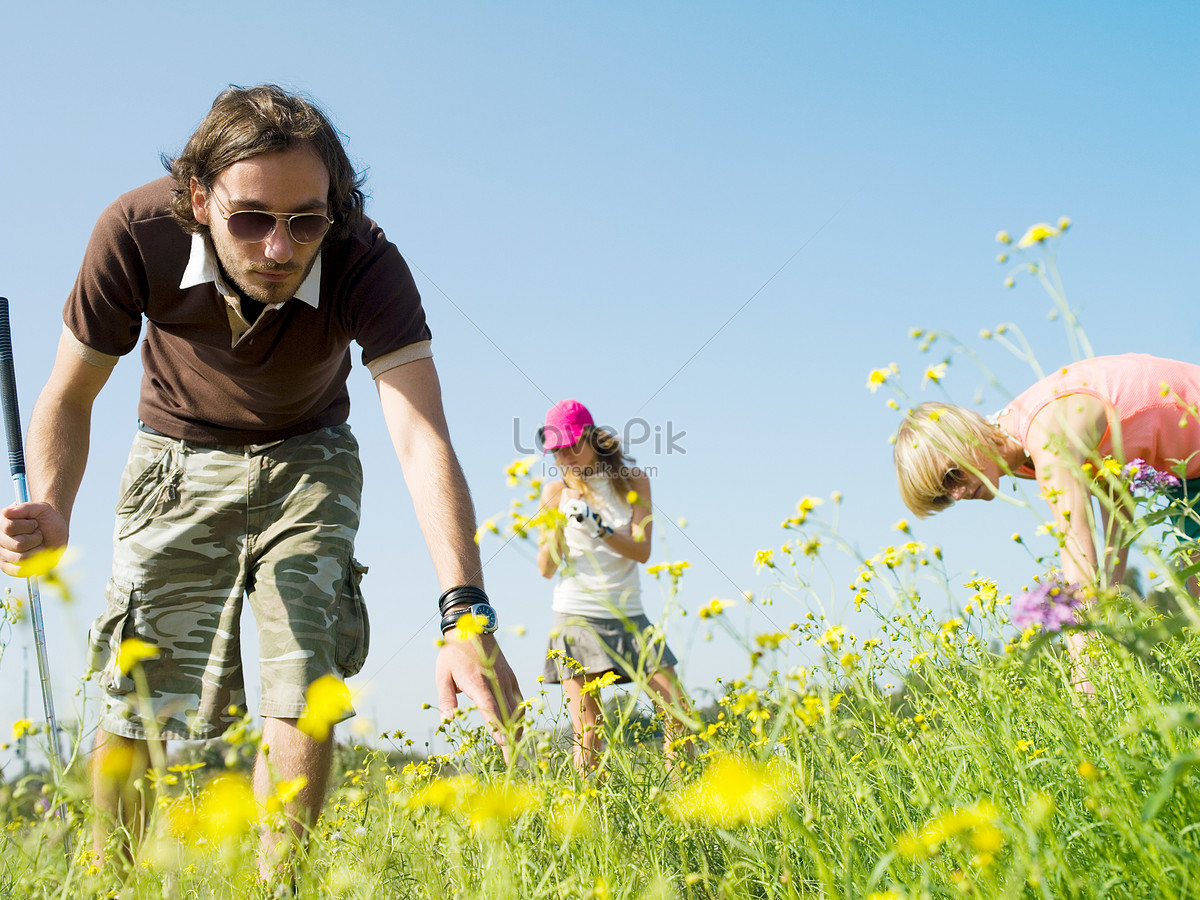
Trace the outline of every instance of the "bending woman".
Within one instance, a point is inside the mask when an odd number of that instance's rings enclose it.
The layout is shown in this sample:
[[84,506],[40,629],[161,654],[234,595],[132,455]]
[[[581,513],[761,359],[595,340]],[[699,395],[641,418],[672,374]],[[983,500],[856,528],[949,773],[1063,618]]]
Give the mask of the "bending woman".
[[[948,404],[922,403],[907,416],[896,437],[894,459],[902,500],[917,517],[925,517],[962,500],[991,500],[996,496],[1000,477],[1035,478],[1051,510],[1061,544],[1060,563],[1065,583],[1094,588],[1121,581],[1128,544],[1114,515],[1120,498],[1113,496],[1100,502],[1101,552],[1093,540],[1092,496],[1105,489],[1099,479],[1109,458],[1123,465],[1137,459],[1156,470],[1183,476],[1175,496],[1195,498],[1200,486],[1200,455],[1200,366],[1139,354],[1091,358],[1066,366],[1034,384],[991,419]],[[1192,541],[1200,538],[1200,523],[1188,515],[1182,525]],[[1071,650],[1077,653],[1082,641],[1073,635]]]
[[561,683],[568,701],[574,733],[574,762],[580,772],[593,770],[603,746],[598,731],[601,715],[597,679],[612,674],[601,683],[643,683],[662,717],[668,758],[673,756],[671,745],[682,731],[679,719],[687,700],[674,671],[676,659],[661,637],[652,638],[653,626],[643,612],[638,567],[649,559],[652,527],[649,478],[623,452],[617,435],[595,425],[589,411],[575,400],[563,400],[550,410],[540,433],[545,451],[552,452],[563,479],[549,482],[542,489],[541,506],[564,513],[556,527],[542,530],[537,561],[544,578],[560,576],[553,593],[553,620],[544,677],[549,683]]

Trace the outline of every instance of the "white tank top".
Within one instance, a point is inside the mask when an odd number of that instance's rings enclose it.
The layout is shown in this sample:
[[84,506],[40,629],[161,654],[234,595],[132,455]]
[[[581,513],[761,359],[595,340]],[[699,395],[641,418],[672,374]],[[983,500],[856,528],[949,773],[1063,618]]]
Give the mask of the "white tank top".
[[[561,575],[553,594],[553,611],[596,618],[616,618],[643,614],[638,563],[613,551],[602,538],[589,538],[582,525],[569,519],[565,530],[566,554]],[[626,498],[618,496],[608,476],[595,476],[587,480],[588,496],[584,498],[591,509],[599,514],[603,524],[629,535],[633,509]],[[560,503],[560,510],[567,504],[564,498]]]

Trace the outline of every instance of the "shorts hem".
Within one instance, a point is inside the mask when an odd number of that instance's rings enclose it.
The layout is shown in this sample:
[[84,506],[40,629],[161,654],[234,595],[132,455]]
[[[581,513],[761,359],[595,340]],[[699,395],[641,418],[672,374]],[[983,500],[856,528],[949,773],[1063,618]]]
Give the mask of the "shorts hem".
[[[152,740],[145,728],[122,718],[102,715],[97,725],[111,735],[133,740],[147,741]],[[182,732],[169,728],[161,729],[154,740],[205,741],[218,738],[227,730],[223,728],[210,728],[203,732]]]
[[304,704],[296,705],[272,704],[262,704],[258,712],[258,715],[265,718],[288,719],[298,719],[303,716],[305,707]]

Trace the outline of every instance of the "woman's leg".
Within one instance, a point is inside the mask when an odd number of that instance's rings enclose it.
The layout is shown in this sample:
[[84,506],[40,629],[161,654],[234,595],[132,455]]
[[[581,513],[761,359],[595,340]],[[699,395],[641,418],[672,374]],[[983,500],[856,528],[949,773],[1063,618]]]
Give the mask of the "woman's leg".
[[[674,667],[665,667],[654,672],[648,680],[647,687],[648,693],[663,721],[664,751],[669,760],[675,760],[676,754],[673,744],[686,734],[683,717],[690,713],[690,701],[678,679]],[[694,756],[694,744],[688,743],[685,748],[689,757]]]
[[583,675],[562,680],[562,686],[567,698],[574,732],[574,763],[580,774],[586,774],[594,770],[598,761],[598,756],[603,747],[599,732],[599,727],[602,716],[601,708],[595,691],[584,693],[583,688],[587,679]]

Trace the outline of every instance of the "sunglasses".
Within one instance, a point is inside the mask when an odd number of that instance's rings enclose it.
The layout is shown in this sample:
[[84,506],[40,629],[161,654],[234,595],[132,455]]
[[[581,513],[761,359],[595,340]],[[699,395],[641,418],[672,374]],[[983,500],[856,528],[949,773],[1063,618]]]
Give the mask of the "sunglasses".
[[947,493],[960,486],[965,483],[967,477],[963,470],[957,467],[951,467],[944,473],[941,483],[943,492]]
[[289,215],[257,210],[242,210],[230,212],[214,190],[209,191],[216,201],[228,226],[229,233],[237,240],[249,243],[257,243],[267,240],[274,232],[279,222],[285,222],[291,240],[298,244],[309,244],[319,242],[333,223],[334,219],[322,213],[302,213]]

